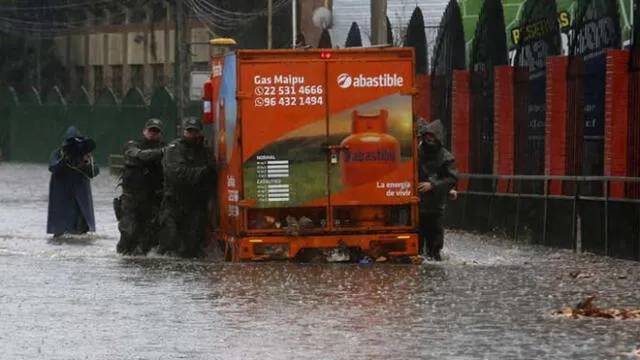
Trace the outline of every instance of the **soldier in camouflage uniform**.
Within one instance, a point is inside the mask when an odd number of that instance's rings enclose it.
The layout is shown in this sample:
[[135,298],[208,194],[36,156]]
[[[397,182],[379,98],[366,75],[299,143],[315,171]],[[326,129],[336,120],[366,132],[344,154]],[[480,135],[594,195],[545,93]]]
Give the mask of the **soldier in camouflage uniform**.
[[161,205],[163,189],[163,174],[161,160],[163,156],[165,144],[162,140],[162,122],[157,119],[151,119],[146,122],[143,132],[143,138],[139,140],[133,140],[126,143],[123,148],[125,162],[122,177],[122,184],[123,192],[120,198],[116,203],[116,214],[120,215],[118,227],[122,235],[116,249],[118,253],[138,255],[148,253],[152,247],[157,244],[157,225],[155,219]]
[[208,223],[208,205],[216,184],[216,171],[215,162],[212,150],[204,144],[204,138],[202,132],[202,125],[198,119],[191,117],[185,119],[182,124],[183,132],[182,136],[174,140],[168,145],[162,162],[165,179],[164,184],[164,195],[161,214],[162,229],[159,238],[160,242],[159,253],[175,252],[182,257],[200,257],[204,255],[205,236]]

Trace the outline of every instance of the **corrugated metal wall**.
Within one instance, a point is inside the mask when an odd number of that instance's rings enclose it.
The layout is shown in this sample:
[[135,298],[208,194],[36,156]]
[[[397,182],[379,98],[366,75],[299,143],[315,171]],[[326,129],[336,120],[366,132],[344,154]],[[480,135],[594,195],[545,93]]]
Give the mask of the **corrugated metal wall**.
[[[369,39],[370,31],[370,0],[333,0],[333,27],[331,31],[332,40],[336,47],[343,47],[350,27],[352,22],[357,22],[363,36],[363,44],[367,47],[370,43]],[[440,21],[448,0],[387,0],[387,14],[392,25],[394,36],[397,39],[406,27],[413,11],[417,5],[421,8],[426,26],[437,26]],[[426,29],[427,41],[429,45],[429,51],[435,40],[437,29]]]

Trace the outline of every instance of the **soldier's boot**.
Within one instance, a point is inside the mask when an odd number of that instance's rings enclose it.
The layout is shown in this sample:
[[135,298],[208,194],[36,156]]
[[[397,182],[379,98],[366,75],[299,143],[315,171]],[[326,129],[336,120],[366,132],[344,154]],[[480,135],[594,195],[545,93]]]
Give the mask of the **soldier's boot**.
[[137,249],[141,254],[146,255],[154,248],[159,248],[159,246],[156,235],[154,234],[149,234],[144,237]]
[[129,236],[122,234],[118,243],[116,247],[117,253],[125,255],[134,255],[136,252],[136,246],[135,242],[131,241]]
[[437,248],[429,248],[427,251],[427,257],[436,261],[442,261],[441,252],[441,250]]
[[162,255],[175,252],[179,249],[179,245],[177,242],[177,233],[171,225],[165,224],[158,234],[158,242],[157,253]]
[[148,226],[145,230],[145,235],[141,242],[140,249],[144,254],[148,254],[154,248],[159,249],[159,233],[162,228],[162,224],[158,217],[154,217],[150,222]]
[[120,222],[118,223],[118,227],[121,235],[118,243],[116,249],[119,254],[127,255],[131,255],[134,253],[137,246],[136,240],[137,236],[136,231],[136,226],[132,218],[128,216],[124,216]]
[[199,232],[193,231],[188,231],[183,235],[178,254],[181,258],[199,258],[204,257],[203,238]]

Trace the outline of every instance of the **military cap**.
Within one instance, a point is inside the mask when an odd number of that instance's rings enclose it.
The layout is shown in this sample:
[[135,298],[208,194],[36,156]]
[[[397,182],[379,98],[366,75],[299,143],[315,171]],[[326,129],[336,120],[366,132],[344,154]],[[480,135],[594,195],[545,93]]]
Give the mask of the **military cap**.
[[145,124],[145,129],[149,128],[153,128],[157,129],[161,131],[162,129],[163,124],[161,120],[153,118],[150,118]]
[[197,130],[202,130],[202,125],[198,118],[192,117],[188,117],[183,120],[183,121],[182,125],[184,130],[194,129]]

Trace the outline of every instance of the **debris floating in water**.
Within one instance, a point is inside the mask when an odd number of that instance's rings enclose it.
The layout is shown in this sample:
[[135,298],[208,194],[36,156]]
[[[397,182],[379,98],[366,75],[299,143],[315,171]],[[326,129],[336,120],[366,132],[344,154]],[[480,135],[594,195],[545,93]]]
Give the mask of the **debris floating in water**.
[[594,274],[590,273],[586,273],[579,271],[569,272],[570,277],[574,279],[593,279],[597,278]]
[[635,357],[636,357],[640,358],[640,345],[637,345],[635,349],[636,350],[634,350],[630,352],[619,352],[614,355],[620,356]]
[[574,308],[568,307],[554,311],[554,315],[562,317],[581,318],[589,317],[590,318],[604,318],[622,320],[640,320],[640,309],[627,309],[605,308],[598,308],[593,305],[593,303],[596,298],[595,296],[591,296],[580,302]]

